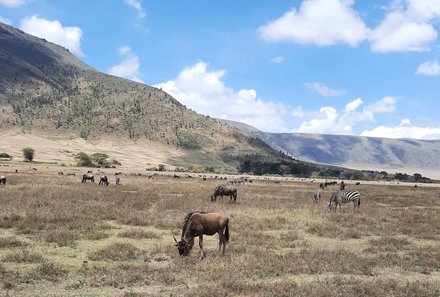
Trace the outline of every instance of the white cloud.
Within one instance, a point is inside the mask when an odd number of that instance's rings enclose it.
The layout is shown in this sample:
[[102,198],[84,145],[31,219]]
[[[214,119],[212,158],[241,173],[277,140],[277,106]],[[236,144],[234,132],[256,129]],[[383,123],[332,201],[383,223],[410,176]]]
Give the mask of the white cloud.
[[146,15],[145,11],[140,0],[124,0],[125,4],[126,4],[133,8],[137,11],[139,19],[140,18],[144,18]]
[[325,97],[333,97],[341,95],[345,93],[345,91],[332,89],[320,83],[316,82],[312,83],[306,83],[305,85],[310,88],[315,90],[316,91],[321,95]]
[[361,133],[361,136],[377,137],[392,138],[404,138],[423,139],[427,140],[432,139],[440,139],[440,128],[430,127],[421,127],[411,126],[411,121],[407,118],[402,119],[399,125],[394,127],[383,126],[379,126],[371,130],[366,130]]
[[362,99],[358,98],[346,104],[341,114],[333,107],[328,106],[320,108],[319,112],[313,114],[311,119],[302,123],[299,128],[293,130],[294,132],[305,133],[339,134],[353,134],[354,125],[359,122],[371,122],[375,120],[374,115],[378,113],[389,113],[395,110],[396,99],[393,97],[385,97],[380,100],[369,105],[364,106],[363,110],[359,110],[363,103]]
[[425,62],[419,65],[416,72],[418,74],[430,76],[435,76],[440,75],[440,65],[438,61],[427,61],[429,62]]
[[396,97],[387,96],[372,104],[365,107],[363,111],[363,115],[366,119],[370,121],[375,121],[374,114],[379,113],[390,113],[395,111],[395,106],[397,102]]
[[214,117],[244,122],[264,131],[288,131],[284,126],[283,114],[285,114],[286,107],[281,104],[263,100],[259,98],[256,91],[252,89],[244,89],[237,91],[232,90],[225,85],[222,79],[226,73],[224,70],[214,71],[208,70],[208,63],[200,62],[182,70],[175,79],[154,86],[162,89],[170,94],[183,104],[197,112],[206,115]]
[[397,52],[414,52],[429,51],[432,43],[437,39],[438,33],[435,27],[440,16],[440,0],[392,0],[384,19],[374,28],[368,28],[360,17],[358,12],[353,9],[354,0],[303,0],[298,10],[292,9],[279,18],[271,21],[260,27],[258,31],[263,39],[270,42],[293,42],[301,44],[312,44],[320,46],[326,46],[338,44],[347,44],[354,47],[363,41],[370,41],[371,51],[380,53]]
[[118,49],[120,55],[125,58],[120,64],[113,66],[107,71],[109,74],[124,78],[138,82],[143,83],[142,75],[139,70],[140,64],[139,58],[132,50],[130,46],[124,46]]
[[440,16],[440,1],[436,0],[409,0],[408,3],[408,9],[414,16],[415,17],[426,20],[430,20],[436,17]]
[[1,4],[8,7],[18,7],[23,5],[26,4],[27,0],[0,0],[0,4]]
[[358,109],[359,106],[363,104],[363,100],[360,98],[358,98],[354,100],[346,105],[344,110],[346,114],[354,111]]
[[431,24],[408,17],[408,12],[395,11],[388,14],[383,22],[376,28],[372,32],[370,36],[371,47],[374,52],[386,53],[388,52],[429,51],[429,44],[437,38],[437,32]]
[[304,116],[304,112],[302,106],[298,106],[293,109],[292,114],[295,117],[302,118]]
[[399,125],[399,127],[406,126],[410,126],[411,124],[411,122],[409,118],[405,118],[403,119],[402,119]]
[[285,13],[283,16],[260,27],[258,31],[264,40],[272,42],[294,42],[302,44],[314,44],[320,46],[325,46],[343,43],[354,47],[367,38],[368,29],[358,15],[352,8],[354,0],[304,0],[301,5],[298,11],[294,9]]
[[38,37],[43,38],[49,41],[65,47],[75,54],[79,56],[83,56],[84,55],[81,50],[81,46],[82,30],[78,27],[63,27],[61,23],[56,20],[52,21],[37,17],[39,15],[33,15],[32,17],[28,17],[21,20],[21,29],[27,33]]
[[12,25],[12,21],[8,19],[4,18],[0,16],[0,22],[4,23],[8,25]]
[[280,64],[284,62],[285,61],[285,57],[283,56],[277,56],[271,59],[273,60],[271,60],[273,63]]

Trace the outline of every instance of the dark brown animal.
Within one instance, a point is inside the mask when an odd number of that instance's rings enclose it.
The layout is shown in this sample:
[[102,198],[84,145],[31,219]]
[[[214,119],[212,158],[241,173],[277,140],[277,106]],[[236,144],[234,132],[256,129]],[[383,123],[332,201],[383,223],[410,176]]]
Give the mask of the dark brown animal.
[[223,202],[223,196],[229,196],[230,198],[229,203],[233,202],[232,201],[233,198],[235,203],[237,199],[237,189],[235,188],[229,187],[222,185],[215,187],[214,193],[211,196],[211,200],[212,202],[216,202],[219,195],[221,198]]
[[108,181],[108,177],[106,176],[101,176],[100,178],[99,185],[104,185],[108,186],[109,182]]
[[6,180],[7,180],[5,176],[0,176],[0,184],[6,185],[4,184],[6,184]]
[[182,230],[181,240],[177,241],[175,237],[173,237],[175,241],[180,255],[183,256],[188,256],[194,244],[194,237],[199,237],[199,244],[202,258],[204,257],[203,244],[203,235],[207,235],[211,236],[217,233],[219,234],[219,253],[223,244],[222,256],[225,254],[226,243],[228,243],[230,237],[228,224],[229,222],[229,218],[221,214],[217,213],[189,212],[184,219]]
[[94,176],[90,174],[83,174],[82,181],[82,183],[88,182],[86,181],[89,180],[94,183]]

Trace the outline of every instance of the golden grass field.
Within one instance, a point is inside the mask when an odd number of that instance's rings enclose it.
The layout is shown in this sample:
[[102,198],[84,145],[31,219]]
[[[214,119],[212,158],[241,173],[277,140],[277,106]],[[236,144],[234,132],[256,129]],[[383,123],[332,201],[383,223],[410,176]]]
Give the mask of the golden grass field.
[[[315,296],[440,296],[440,199],[434,197],[440,192],[440,187],[362,184],[357,186],[346,181],[348,189],[360,190],[362,199],[359,213],[352,213],[352,204],[343,205],[342,212],[333,213],[325,210],[330,193],[337,190],[337,186],[327,187],[320,205],[312,204],[312,194],[318,187],[317,181],[278,181],[253,178],[253,183],[238,185],[238,203],[211,203],[209,198],[213,189],[224,181],[212,178],[205,181],[198,177],[174,179],[166,176],[122,175],[120,186],[114,185],[114,176],[109,174],[111,184],[107,187],[89,183],[82,184],[78,174],[74,177],[62,176],[39,167],[39,171],[16,170],[1,167],[0,174],[8,176],[7,185],[0,185],[0,296]],[[199,259],[198,239],[189,257],[179,257],[172,236],[179,238],[183,219],[186,213],[193,210],[214,211],[226,214],[230,217],[230,240],[224,257],[218,256],[218,236],[204,236],[205,259]]]

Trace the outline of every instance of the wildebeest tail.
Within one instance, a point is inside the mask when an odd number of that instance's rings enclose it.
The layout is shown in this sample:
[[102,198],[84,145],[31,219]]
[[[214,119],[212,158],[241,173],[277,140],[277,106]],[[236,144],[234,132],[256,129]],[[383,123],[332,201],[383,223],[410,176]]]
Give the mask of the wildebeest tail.
[[224,234],[226,242],[229,242],[230,235],[229,232],[229,226],[228,228],[229,221],[227,221],[225,228],[225,232]]

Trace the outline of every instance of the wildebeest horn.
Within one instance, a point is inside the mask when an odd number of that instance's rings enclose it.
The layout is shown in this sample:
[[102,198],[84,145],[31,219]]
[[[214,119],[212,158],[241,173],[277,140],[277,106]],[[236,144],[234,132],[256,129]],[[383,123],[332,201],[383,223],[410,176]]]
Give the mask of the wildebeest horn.
[[176,243],[178,243],[175,237],[173,236],[174,239]]

